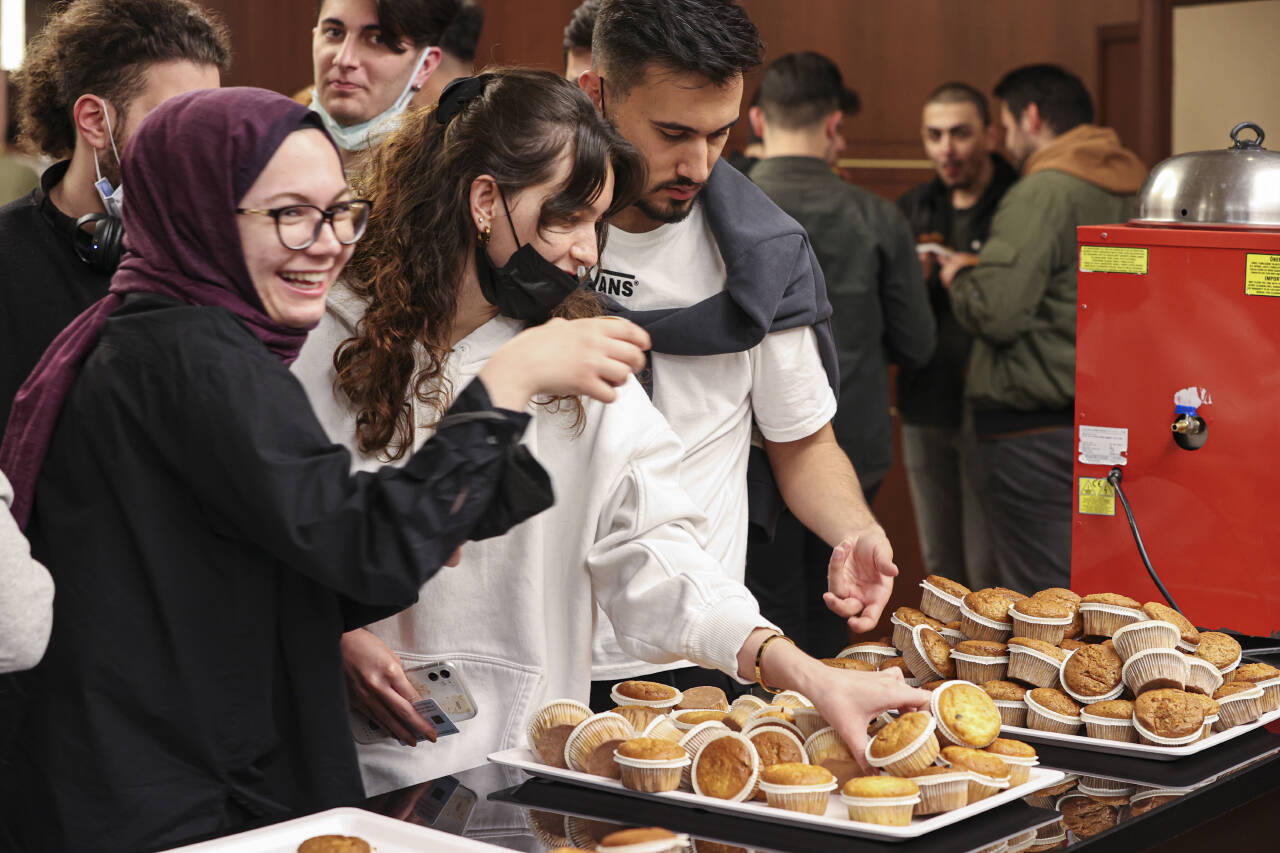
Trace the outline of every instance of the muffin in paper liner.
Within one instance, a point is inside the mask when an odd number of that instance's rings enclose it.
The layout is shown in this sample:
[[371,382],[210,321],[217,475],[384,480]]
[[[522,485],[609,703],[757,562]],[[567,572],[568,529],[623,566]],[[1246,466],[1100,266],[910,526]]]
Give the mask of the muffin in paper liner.
[[1186,656],[1171,648],[1153,648],[1136,652],[1125,661],[1122,671],[1122,681],[1136,696],[1153,689],[1168,688],[1183,690],[1190,672]]
[[1056,687],[1060,684],[1061,664],[1059,660],[1030,647],[1015,644],[1009,646],[1009,661],[1007,673],[1008,679],[1019,681],[1039,687]]
[[[605,712],[587,718],[575,728],[565,744],[565,761],[568,769],[617,779],[617,767],[612,762],[612,741],[624,741],[635,737],[635,731],[625,718],[611,712]],[[598,754],[607,745],[609,761],[605,763],[603,754]]]
[[637,732],[644,731],[656,718],[667,716],[667,712],[663,709],[635,705],[615,706],[611,711],[625,718]]
[[[714,722],[707,722],[698,725],[682,735],[678,742],[684,748],[691,759],[696,759],[698,753],[703,746],[723,732],[730,731],[725,725]],[[681,787],[687,790],[692,790],[692,763],[682,768],[681,781]]]
[[792,709],[797,708],[813,708],[814,706],[811,700],[796,691],[790,690],[784,690],[774,696],[770,704],[772,706]]
[[771,807],[815,815],[824,815],[830,802],[830,795],[837,787],[836,777],[824,768],[820,771],[829,777],[827,781],[811,783],[784,783],[761,780],[757,784]]
[[728,714],[724,712],[716,711],[709,709],[687,709],[673,712],[668,716],[674,726],[682,733],[687,732],[700,723],[710,721],[723,723]]
[[[986,692],[972,683],[954,679],[945,683],[934,690],[930,697],[930,713],[935,721],[939,743],[982,749],[989,745],[999,736],[1000,722],[995,722],[999,715],[999,710],[994,701]],[[958,690],[972,698],[966,709],[977,711],[968,722],[979,724],[977,728],[970,726],[968,732],[953,730],[941,706],[948,693]],[[989,731],[980,722],[984,717],[994,721],[994,728]]]
[[1029,830],[1025,832],[1007,839],[1007,853],[1021,853],[1026,850],[1036,842],[1036,830]]
[[1112,635],[1113,645],[1118,656],[1125,661],[1139,652],[1151,649],[1175,649],[1180,640],[1180,634],[1177,627],[1168,622],[1147,619],[1120,626]]
[[1097,695],[1090,695],[1078,693],[1069,686],[1066,676],[1066,668],[1068,663],[1078,650],[1074,650],[1060,663],[1060,689],[1081,705],[1086,705],[1102,701],[1109,701],[1120,697],[1124,691],[1125,685],[1123,677],[1123,666],[1121,672],[1121,680],[1110,690],[1103,694]]
[[973,803],[991,796],[1010,787],[1011,783],[1009,778],[997,779],[969,771],[968,798],[969,803]]
[[1223,676],[1213,664],[1201,658],[1193,657],[1187,657],[1188,673],[1185,690],[1211,696],[1223,683]]
[[746,693],[736,698],[730,705],[730,712],[740,708],[747,708],[754,712],[768,707],[769,703],[759,697],[749,693]]
[[787,730],[793,734],[803,743],[804,738],[801,729],[793,722],[787,719],[765,715],[755,715],[742,726],[741,733],[748,736],[754,729],[764,726],[776,726]]
[[614,760],[619,765],[621,782],[625,788],[643,792],[664,792],[676,790],[680,785],[683,769],[691,764],[691,760],[687,754],[683,758],[652,760],[632,758],[620,755],[615,749]]
[[1040,766],[1038,757],[1011,756],[1001,754],[997,756],[1008,765],[1010,772],[1008,780],[1008,787],[1017,787],[1028,782],[1030,778],[1030,772],[1033,767]]
[[944,623],[950,622],[959,619],[961,596],[953,595],[925,580],[920,583],[922,594],[919,609],[927,615]]
[[[627,705],[635,705],[661,709],[671,709],[681,701],[682,693],[676,688],[654,682],[633,679],[620,682],[614,685],[611,691],[611,700],[620,706]],[[661,698],[647,699],[629,695],[630,692],[636,692],[636,684],[650,689],[663,688]]]
[[617,831],[625,829],[624,825],[615,823],[595,820],[574,816],[566,816],[565,821],[566,833],[572,846],[586,850],[595,850],[599,842],[605,837]]
[[566,816],[558,813],[531,809],[525,811],[526,823],[534,837],[540,844],[551,849],[562,847],[571,846],[566,827]]
[[1113,718],[1096,716],[1088,713],[1088,705],[1080,711],[1080,717],[1085,727],[1087,736],[1092,738],[1119,742],[1138,743],[1138,736],[1131,718]]
[[972,655],[952,649],[951,656],[956,666],[956,679],[977,684],[994,680],[1007,680],[1007,672],[1010,659],[1008,655],[996,656]]
[[601,853],[684,853],[689,850],[691,842],[688,835],[672,833],[662,830],[657,830],[663,837],[631,839],[626,836],[642,833],[653,833],[653,828],[624,830],[606,837],[593,849]]
[[937,721],[929,715],[924,731],[904,747],[895,752],[879,758],[872,756],[873,746],[882,735],[883,731],[868,741],[864,754],[868,764],[884,771],[890,775],[902,777],[910,777],[934,763],[940,753],[941,748],[936,733]]
[[932,681],[946,678],[945,674],[939,671],[924,652],[921,643],[921,637],[924,630],[934,630],[925,625],[918,625],[913,628],[907,647],[903,649],[903,657],[912,674],[922,682]]
[[841,790],[840,799],[847,809],[850,820],[884,826],[905,826],[910,825],[915,805],[921,800],[918,791],[912,794],[893,796],[852,796]]
[[[960,609],[961,632],[970,639],[998,642],[1006,642],[1012,634],[1013,625],[1012,621],[1002,622],[986,618],[973,611],[961,601]],[[993,676],[985,680],[990,680],[997,677]]]
[[1263,714],[1280,709],[1280,678],[1271,678],[1255,682],[1255,686],[1262,688],[1264,692],[1263,698],[1259,702],[1259,710]]
[[[1150,746],[1171,747],[1185,746],[1202,739],[1202,730],[1198,729],[1190,734],[1182,737],[1161,737],[1149,731],[1134,717],[1133,724],[1135,731],[1141,744]],[[1083,791],[1084,785],[1083,778],[1079,787]]]
[[895,646],[878,643],[862,643],[846,647],[836,656],[840,658],[850,658],[862,661],[877,666],[883,661],[899,656],[900,652]]
[[1046,708],[1035,701],[1028,693],[1024,700],[1028,708],[1027,719],[1027,728],[1064,734],[1076,734],[1080,727],[1080,718],[1079,714],[1072,716],[1064,715]]
[[945,627],[940,633],[953,649],[958,643],[962,642],[967,638],[959,628]]
[[1020,613],[1017,608],[1017,601],[1011,605],[1009,612],[1013,625],[1012,636],[1017,636],[1040,640],[1056,645],[1061,642],[1073,620],[1074,616],[1070,614],[1064,617],[1036,617]]
[[[759,735],[770,732],[783,739],[794,751],[792,757],[781,763],[809,763],[807,753],[803,744],[803,739],[797,736],[795,732],[780,726],[757,726],[744,734],[756,749],[757,754],[760,758],[760,767],[762,772],[768,766],[772,766],[767,761],[766,753],[755,740]],[[764,800],[765,797],[758,780],[756,785],[748,799]]]
[[1219,705],[1220,720],[1214,726],[1214,731],[1221,732],[1236,726],[1255,722],[1261,714],[1259,705],[1264,693],[1263,689],[1255,685],[1255,688],[1215,698]]
[[1001,717],[1003,726],[1026,727],[1027,707],[1025,700],[994,700]]
[[675,742],[679,742],[684,734],[674,723],[669,716],[662,715],[650,721],[640,734],[645,737],[657,738]]
[[581,702],[569,699],[558,699],[544,704],[531,718],[527,727],[527,736],[531,748],[543,763],[560,768],[566,767],[564,747],[574,728],[592,715],[590,708]]
[[808,708],[798,708],[793,710],[793,723],[800,733],[802,741],[806,740],[818,731],[829,726],[829,724],[816,709]]
[[968,804],[969,773],[957,770],[949,772],[914,776],[909,778],[918,785],[920,801],[915,805],[913,812],[914,816],[924,816],[948,812],[963,807]]
[[1220,721],[1220,714],[1212,714],[1205,717],[1204,725],[1199,739],[1202,740],[1206,739],[1212,735],[1214,726]]
[[1077,788],[1083,793],[1093,796],[1108,796],[1118,794],[1130,795],[1134,793],[1137,787],[1135,783],[1099,776],[1082,775],[1079,779]]
[[1127,624],[1147,620],[1146,614],[1142,610],[1113,604],[1086,601],[1080,604],[1079,611],[1083,619],[1084,635],[1111,637],[1117,629]]
[[740,751],[746,756],[748,774],[729,797],[718,797],[731,802],[743,802],[752,795],[757,783],[760,769],[760,760],[755,748],[747,737],[739,733],[726,730],[716,734],[699,748],[690,768],[693,792],[701,796],[717,796],[703,790],[699,772],[712,754],[720,747],[711,748],[719,741],[731,739],[739,743],[744,748]]

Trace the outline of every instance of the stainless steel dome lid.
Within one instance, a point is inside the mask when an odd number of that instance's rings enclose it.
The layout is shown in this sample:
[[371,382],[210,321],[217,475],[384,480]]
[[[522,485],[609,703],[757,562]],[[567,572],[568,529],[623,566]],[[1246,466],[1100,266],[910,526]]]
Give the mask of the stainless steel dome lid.
[[[1280,228],[1280,152],[1262,148],[1265,135],[1261,127],[1251,122],[1241,122],[1229,133],[1234,144],[1231,148],[1181,154],[1156,164],[1138,194],[1136,213],[1131,223],[1145,225],[1183,225],[1197,227]],[[1241,139],[1240,132],[1246,129],[1253,130],[1256,139]]]

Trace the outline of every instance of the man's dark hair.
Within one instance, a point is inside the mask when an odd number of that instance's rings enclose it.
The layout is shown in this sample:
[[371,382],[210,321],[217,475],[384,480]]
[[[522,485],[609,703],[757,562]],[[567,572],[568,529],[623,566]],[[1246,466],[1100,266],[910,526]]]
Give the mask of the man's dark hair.
[[732,0],[601,0],[592,41],[593,64],[620,94],[624,94],[641,81],[650,65],[681,73],[697,73],[717,86],[725,86],[761,63],[764,48],[757,30],[744,9]]
[[574,11],[569,23],[565,28],[562,43],[565,61],[567,62],[569,52],[574,49],[584,49],[590,51],[592,47],[593,33],[599,6],[599,0],[584,0]]
[[[225,74],[231,55],[227,31],[220,21],[195,3],[187,0],[81,0],[56,6],[45,28],[28,43],[25,62],[15,78],[20,94],[18,108],[22,135],[33,147],[53,157],[68,157],[77,143],[72,109],[80,95],[95,94],[110,102],[120,115],[126,113],[130,102],[144,86],[147,67],[158,62],[183,61],[216,67]],[[117,134],[124,122],[119,119],[113,129]]]
[[831,114],[849,105],[857,96],[845,88],[839,68],[829,58],[814,52],[806,51],[786,55],[771,63],[764,73],[759,92],[759,103],[768,122],[783,129],[794,130],[808,129],[820,124]]
[[1042,118],[1055,135],[1060,135],[1082,124],[1091,123],[1094,119],[1093,102],[1081,79],[1057,65],[1039,64],[1019,68],[1006,74],[994,89],[994,94],[1003,100],[1015,119],[1019,119],[1029,103],[1035,103]]
[[935,89],[926,99],[925,104],[941,103],[950,104],[967,103],[975,107],[984,128],[991,124],[991,117],[989,103],[985,95],[976,88],[966,83],[958,81],[953,81],[944,84]]
[[459,60],[468,63],[473,63],[484,20],[484,12],[480,6],[468,0],[462,4],[454,18],[440,36],[439,45],[442,51],[449,54]]
[[[470,14],[465,7],[474,5],[468,0],[374,0],[378,22],[387,46],[396,53],[407,52],[406,42],[418,51],[430,46],[441,46],[447,31],[460,14]],[[322,14],[325,0],[317,0],[317,14]],[[483,12],[476,26],[476,39],[483,20]],[[474,58],[474,44],[471,57]]]

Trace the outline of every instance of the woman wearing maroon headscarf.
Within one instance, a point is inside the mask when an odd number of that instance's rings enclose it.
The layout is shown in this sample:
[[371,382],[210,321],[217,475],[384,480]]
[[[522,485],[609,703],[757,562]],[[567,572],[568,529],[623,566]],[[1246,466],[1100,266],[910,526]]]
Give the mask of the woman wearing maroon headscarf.
[[58,337],[17,399],[0,458],[15,487],[15,514],[58,584],[53,633],[45,660],[21,681],[28,696],[1,798],[8,825],[24,850],[133,851],[169,846],[197,835],[228,832],[251,820],[357,801],[363,796],[347,719],[339,643],[342,628],[412,604],[422,584],[465,539],[497,534],[549,504],[545,473],[516,444],[528,420],[522,408],[534,392],[607,397],[642,360],[643,332],[613,320],[577,321],[513,340],[504,363],[459,394],[437,435],[403,468],[349,476],[349,454],[329,442],[287,366],[323,312],[325,295],[363,232],[368,206],[350,196],[335,148],[312,112],[279,95],[252,89],[223,89],[181,95],[154,111],[123,152],[128,250],[108,296]]

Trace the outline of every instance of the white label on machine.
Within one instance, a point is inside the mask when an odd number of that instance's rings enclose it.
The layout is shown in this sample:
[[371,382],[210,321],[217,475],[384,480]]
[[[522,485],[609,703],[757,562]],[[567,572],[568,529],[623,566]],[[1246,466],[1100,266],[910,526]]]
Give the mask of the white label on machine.
[[1079,461],[1084,464],[1109,465],[1127,465],[1128,433],[1127,428],[1118,428],[1087,426],[1081,425],[1079,429]]

